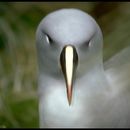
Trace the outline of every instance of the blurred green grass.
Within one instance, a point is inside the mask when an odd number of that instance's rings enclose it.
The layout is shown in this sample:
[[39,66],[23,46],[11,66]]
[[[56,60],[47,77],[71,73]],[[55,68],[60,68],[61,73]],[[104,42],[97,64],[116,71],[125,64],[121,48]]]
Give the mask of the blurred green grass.
[[38,103],[37,84],[37,62],[35,40],[35,32],[38,25],[42,18],[47,14],[52,11],[63,8],[77,8],[87,12],[93,16],[100,26],[103,32],[104,38],[104,51],[103,49],[104,57],[104,61],[106,60],[122,49],[129,45],[130,45],[130,2],[0,2],[0,128],[27,128],[34,128],[39,127]]

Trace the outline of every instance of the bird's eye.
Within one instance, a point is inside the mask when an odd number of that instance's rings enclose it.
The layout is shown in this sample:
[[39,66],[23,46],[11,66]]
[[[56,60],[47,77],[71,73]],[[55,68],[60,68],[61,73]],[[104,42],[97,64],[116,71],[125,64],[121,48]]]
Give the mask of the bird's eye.
[[88,48],[88,50],[91,45],[91,41],[89,40],[90,41],[83,42],[80,47],[81,49],[85,49],[85,51],[87,47]]
[[48,44],[52,44],[52,40],[46,33],[45,38],[46,36],[46,40]]
[[90,40],[84,43],[84,45],[88,47],[90,46],[91,42]]

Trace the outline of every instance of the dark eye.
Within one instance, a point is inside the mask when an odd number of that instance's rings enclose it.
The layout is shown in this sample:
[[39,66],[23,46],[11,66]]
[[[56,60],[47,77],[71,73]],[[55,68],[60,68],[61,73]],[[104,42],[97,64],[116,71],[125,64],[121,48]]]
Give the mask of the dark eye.
[[88,47],[90,46],[91,42],[90,40],[84,43],[84,45]]
[[53,41],[52,40],[49,36],[49,35],[46,34],[45,37],[48,44],[52,44]]
[[91,41],[89,40],[90,41],[83,42],[80,46],[80,48],[84,50],[85,49],[86,50],[87,48],[88,50],[91,45]]

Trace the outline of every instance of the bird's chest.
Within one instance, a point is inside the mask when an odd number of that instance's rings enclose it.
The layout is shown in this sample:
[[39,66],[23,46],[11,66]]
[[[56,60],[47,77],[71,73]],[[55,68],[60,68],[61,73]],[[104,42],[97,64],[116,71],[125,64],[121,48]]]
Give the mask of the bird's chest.
[[73,92],[72,102],[73,103],[69,106],[66,93],[66,89],[65,86],[58,84],[55,85],[56,89],[52,88],[55,86],[50,86],[44,90],[43,89],[44,93],[42,97],[41,95],[40,104],[40,116],[42,124],[47,127],[90,127],[91,122],[95,122],[100,119],[100,116],[104,107],[107,104],[105,104],[107,97],[99,93],[91,94],[93,93],[88,93],[87,90],[81,87],[78,89],[75,85],[75,88]]

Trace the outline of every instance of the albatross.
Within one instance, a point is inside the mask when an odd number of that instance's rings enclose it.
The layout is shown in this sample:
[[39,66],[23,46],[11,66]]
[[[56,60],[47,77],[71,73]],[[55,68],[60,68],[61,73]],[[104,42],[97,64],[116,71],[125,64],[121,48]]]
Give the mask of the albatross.
[[130,60],[129,58],[130,54],[130,46],[124,49],[115,55],[111,57],[108,61],[103,62],[103,39],[102,32],[99,26],[92,16],[85,12],[78,9],[72,9],[62,9],[52,12],[43,18],[38,26],[36,33],[36,41],[38,64],[38,83],[39,105],[39,109],[40,127],[44,128],[103,128],[107,127],[110,128],[126,127],[130,127]]

